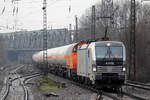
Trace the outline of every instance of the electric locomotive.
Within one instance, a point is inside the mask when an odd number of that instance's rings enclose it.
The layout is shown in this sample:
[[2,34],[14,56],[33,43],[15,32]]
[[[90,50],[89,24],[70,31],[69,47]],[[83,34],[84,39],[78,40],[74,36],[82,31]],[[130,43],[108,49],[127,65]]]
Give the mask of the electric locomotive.
[[85,78],[80,78],[87,82],[90,82],[98,87],[103,88],[115,88],[117,89],[121,87],[125,80],[125,74],[126,69],[124,65],[126,60],[126,56],[125,47],[123,43],[122,42],[112,41],[101,41],[97,42],[93,42],[89,44],[85,44],[79,47],[78,46],[77,57],[77,75]]

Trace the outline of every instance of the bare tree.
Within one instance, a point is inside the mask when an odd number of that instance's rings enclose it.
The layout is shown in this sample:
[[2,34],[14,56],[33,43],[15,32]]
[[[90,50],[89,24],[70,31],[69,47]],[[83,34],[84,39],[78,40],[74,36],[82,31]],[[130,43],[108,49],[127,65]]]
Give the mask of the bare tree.
[[[105,10],[103,7],[104,5],[101,3],[95,4],[96,6],[96,37],[99,38],[100,38],[105,35],[104,34],[105,32],[106,26],[108,26],[108,35],[111,40],[116,40],[123,41],[126,47],[127,53],[127,69],[129,66],[128,62],[130,61],[129,56],[130,36],[130,3],[128,0],[124,0],[124,2],[114,2],[113,5],[112,9],[109,11],[109,10],[106,6],[107,6],[105,3]],[[142,6],[141,2],[138,2],[137,0],[136,5],[136,57],[137,79],[140,81],[150,81],[150,76],[147,74],[150,73],[149,67],[150,65],[150,41],[150,5],[148,4],[143,4]],[[83,40],[90,39],[91,29],[91,9],[90,7],[80,19],[79,32],[80,40]],[[105,17],[111,17],[110,19],[106,18],[101,18],[103,17],[107,16]]]

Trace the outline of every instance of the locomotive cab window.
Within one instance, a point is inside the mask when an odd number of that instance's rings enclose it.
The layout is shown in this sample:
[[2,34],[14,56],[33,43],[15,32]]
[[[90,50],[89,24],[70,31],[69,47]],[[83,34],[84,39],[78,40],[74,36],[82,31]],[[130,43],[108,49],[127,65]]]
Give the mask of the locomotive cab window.
[[103,46],[97,46],[96,49],[96,58],[117,58],[115,59],[119,58],[123,58],[123,50],[122,46],[109,46],[111,47]]
[[88,48],[88,44],[84,44],[82,45],[78,45],[77,49],[80,50],[87,49]]
[[87,49],[88,45],[86,44],[85,44],[81,46],[80,49]]
[[74,45],[73,52],[77,52],[78,45],[76,45],[75,47]]
[[82,45],[78,45],[78,51],[80,49]]

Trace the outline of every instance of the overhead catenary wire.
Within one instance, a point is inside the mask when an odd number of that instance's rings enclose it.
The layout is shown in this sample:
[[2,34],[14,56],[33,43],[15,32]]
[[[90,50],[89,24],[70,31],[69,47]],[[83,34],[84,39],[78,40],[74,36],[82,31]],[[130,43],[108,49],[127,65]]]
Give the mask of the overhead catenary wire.
[[69,13],[71,13],[71,0],[69,0],[69,4],[70,2],[69,7]]
[[[4,6],[1,13],[3,15],[5,11],[5,5]],[[4,1],[5,2],[5,0]],[[5,3],[4,4],[5,4]]]
[[[21,2],[24,4],[35,4],[39,3],[39,4],[43,1],[32,1],[30,2]],[[53,2],[52,0],[50,4],[47,3],[47,7],[48,7],[58,2],[63,1],[65,0],[54,0]]]
[[13,15],[14,17],[15,10],[15,6],[13,9]]
[[[18,7],[17,8],[15,7],[14,2],[15,2],[15,0],[10,1],[11,1],[14,7],[13,8],[12,11],[13,11],[13,14],[12,15],[14,16],[14,14],[18,14],[19,11],[19,8]],[[51,7],[53,5],[56,3],[61,1],[64,1],[64,0],[56,0],[49,4],[47,4],[47,8]],[[32,2],[23,2],[23,5],[24,3],[31,4],[31,3],[34,3],[35,4],[35,3],[42,3],[37,1],[36,2],[32,1]],[[71,4],[69,4],[69,11],[71,13]],[[3,14],[5,11],[6,10],[6,7],[5,8],[3,8],[3,10],[1,12],[4,12],[0,14]],[[30,8],[31,9],[31,8],[34,8],[34,6],[26,7],[26,8]],[[31,11],[31,13],[30,14],[32,14],[32,12],[34,12],[34,11]],[[39,9],[38,9],[35,12],[37,12]],[[22,1],[22,0],[19,0],[19,1]],[[70,0],[70,3],[71,3],[71,0]],[[63,6],[63,7],[66,7],[66,6]],[[62,8],[62,5],[61,5]],[[20,3],[21,4],[21,2]],[[18,1],[18,0],[17,0]],[[60,6],[59,7],[60,7]],[[3,10],[4,10],[4,11]],[[34,14],[34,13],[33,14]]]
[[2,15],[5,11],[5,5],[1,13]]
[[[24,21],[24,17],[25,19],[27,15],[31,17],[33,14],[33,17],[38,10],[39,12],[39,10],[41,7],[41,5],[37,6],[37,3],[39,3],[43,0],[31,0],[33,1],[29,0],[19,0],[19,7],[15,6],[18,4],[14,2],[18,2],[18,0],[6,0],[6,1],[8,5],[6,6],[5,7],[5,12],[4,10],[5,15],[7,14],[8,16],[8,10],[12,9],[11,10],[11,16],[9,13],[9,20],[14,19],[15,16],[18,15],[18,17],[21,21],[23,19]],[[50,11],[51,6],[56,7],[54,6],[58,6],[55,8],[59,8],[57,10],[61,7],[62,7],[62,6],[66,8],[62,8],[71,14],[69,15],[72,16],[72,6],[75,7],[73,6],[75,5],[71,5],[71,1],[70,4],[67,4],[70,2],[67,2],[72,0],[51,0],[48,2],[47,9],[48,7]],[[27,9],[29,8],[29,10],[27,10],[24,12],[22,11],[25,9],[23,8]],[[76,5],[76,7],[79,6],[77,7],[81,7],[80,5]],[[31,8],[36,8],[39,7],[39,9],[33,9]],[[67,17],[68,20],[68,13],[67,16],[63,16],[66,17]],[[70,18],[70,23],[72,19],[73,18]],[[27,8],[26,6],[28,6],[29,5],[30,7]],[[61,2],[60,3],[56,4],[57,2]],[[1,11],[0,13],[2,12],[2,8],[1,7]],[[69,5],[69,9],[68,10],[68,5]],[[33,6],[30,5],[32,5],[31,2],[32,4],[33,2]],[[23,12],[23,14],[21,14],[22,12]],[[42,12],[41,10],[40,13]],[[54,5],[55,4],[57,5]],[[8,6],[9,5],[11,6]]]

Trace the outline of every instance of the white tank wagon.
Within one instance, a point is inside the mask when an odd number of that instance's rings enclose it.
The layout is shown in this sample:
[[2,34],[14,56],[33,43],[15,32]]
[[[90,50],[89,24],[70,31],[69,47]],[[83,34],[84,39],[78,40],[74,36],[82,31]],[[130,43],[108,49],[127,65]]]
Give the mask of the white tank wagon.
[[[49,65],[58,65],[69,68],[76,68],[76,55],[77,57],[76,51],[76,47],[77,45],[81,45],[85,43],[79,42],[81,43],[76,43],[64,46],[53,48],[47,50],[47,54],[48,60]],[[42,63],[43,61],[43,51],[39,51],[41,52],[35,53],[32,57],[33,61],[35,61],[37,63]]]
[[33,53],[32,60],[36,63],[42,63],[43,58],[42,60],[41,56],[43,56],[39,54],[42,54],[40,52],[43,52],[42,51],[35,53],[34,55]]
[[[64,46],[50,49],[47,50],[48,62],[50,64],[55,64],[64,65],[65,66],[66,65],[66,61],[65,57],[69,56],[71,54],[72,50],[72,49],[75,44],[71,44],[71,45]],[[33,57],[32,57],[35,62],[42,63],[43,61],[43,51],[41,51],[39,52],[34,54]]]

